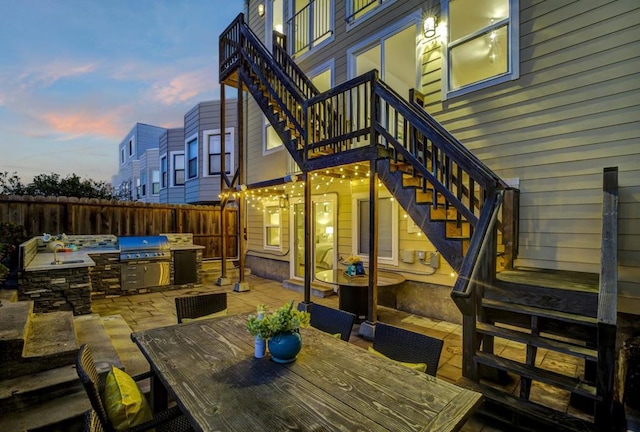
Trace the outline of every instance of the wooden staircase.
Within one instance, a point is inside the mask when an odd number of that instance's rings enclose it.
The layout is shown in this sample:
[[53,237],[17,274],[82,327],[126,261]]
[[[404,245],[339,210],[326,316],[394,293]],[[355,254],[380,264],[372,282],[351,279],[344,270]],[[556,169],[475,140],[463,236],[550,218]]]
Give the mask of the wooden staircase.
[[[466,384],[480,388],[486,396],[488,413],[526,430],[530,423],[571,430],[605,429],[611,419],[614,363],[612,342],[615,338],[615,311],[611,270],[606,270],[601,278],[532,269],[513,269],[517,253],[518,213],[518,191],[511,188],[424,110],[418,92],[411,92],[407,101],[377,77],[375,70],[320,93],[285,51],[284,36],[275,34],[273,47],[268,50],[246,24],[241,13],[220,36],[220,82],[250,93],[269,121],[303,173],[361,162],[368,162],[380,180],[458,274],[451,296],[463,315],[463,373]],[[533,383],[543,383],[587,400],[595,414],[587,421],[533,402],[530,398]],[[551,351],[576,358],[585,364],[583,376],[571,376],[545,369],[540,353]],[[510,395],[483,384],[485,378],[503,379],[507,373],[520,379],[518,395]],[[526,358],[517,360],[500,356],[500,340],[527,344]]]

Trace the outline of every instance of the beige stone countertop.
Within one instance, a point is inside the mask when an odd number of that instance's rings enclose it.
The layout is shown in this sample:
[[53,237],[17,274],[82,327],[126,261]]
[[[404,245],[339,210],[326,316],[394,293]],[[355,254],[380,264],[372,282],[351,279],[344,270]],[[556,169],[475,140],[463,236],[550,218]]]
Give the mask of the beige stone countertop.
[[95,266],[95,262],[90,258],[89,254],[108,253],[120,252],[118,249],[97,249],[87,248],[72,252],[58,252],[58,260],[62,263],[58,264],[53,264],[54,258],[54,253],[50,252],[43,252],[37,253],[33,260],[25,267],[25,271],[46,271],[62,269],[89,267]]
[[205,246],[192,244],[170,244],[169,248],[173,251],[178,250],[186,250],[201,249],[205,249]]

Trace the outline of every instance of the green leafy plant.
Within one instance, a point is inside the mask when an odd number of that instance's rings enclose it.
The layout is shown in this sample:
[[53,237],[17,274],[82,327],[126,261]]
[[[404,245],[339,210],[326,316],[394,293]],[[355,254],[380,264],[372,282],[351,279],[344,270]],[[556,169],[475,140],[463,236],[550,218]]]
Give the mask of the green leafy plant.
[[0,264],[4,265],[10,270],[17,268],[18,264],[18,252],[20,244],[27,240],[27,233],[24,226],[9,222],[2,222],[0,225]]
[[[281,307],[271,314],[267,314],[262,317],[261,309],[262,304],[258,308],[258,315],[250,315],[247,320],[247,328],[253,336],[258,336],[265,340],[276,334],[289,331],[298,332],[300,328],[304,328],[309,326],[310,316],[308,312],[299,311],[293,307],[293,300]],[[264,313],[264,306],[262,310]]]

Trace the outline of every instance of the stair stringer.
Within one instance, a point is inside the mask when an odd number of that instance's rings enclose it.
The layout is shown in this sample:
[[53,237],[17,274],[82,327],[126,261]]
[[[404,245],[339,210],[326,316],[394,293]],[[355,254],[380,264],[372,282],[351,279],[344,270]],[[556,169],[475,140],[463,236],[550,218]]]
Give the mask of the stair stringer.
[[377,162],[378,172],[379,179],[387,188],[402,207],[440,253],[443,257],[455,271],[459,270],[463,260],[462,242],[455,240],[446,239],[445,232],[445,222],[431,220],[430,210],[431,204],[420,204],[416,202],[415,188],[407,188],[403,187],[402,178],[402,171],[391,172],[390,167],[390,159],[382,159]]

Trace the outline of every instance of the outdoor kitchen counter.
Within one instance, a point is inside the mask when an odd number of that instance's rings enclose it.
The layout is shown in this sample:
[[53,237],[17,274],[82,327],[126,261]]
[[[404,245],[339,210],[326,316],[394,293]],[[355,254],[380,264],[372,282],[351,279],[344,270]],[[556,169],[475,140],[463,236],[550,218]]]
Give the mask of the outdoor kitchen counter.
[[205,246],[193,244],[170,244],[169,248],[171,251],[182,250],[190,250],[205,249]]
[[59,264],[53,264],[54,260],[54,253],[50,252],[43,252],[37,253],[30,263],[25,266],[24,270],[28,272],[35,271],[46,271],[58,269],[63,269],[87,267],[94,267],[96,264],[90,256],[94,254],[109,253],[118,253],[120,249],[110,248],[89,248],[71,252],[58,252],[58,260],[62,262]]

